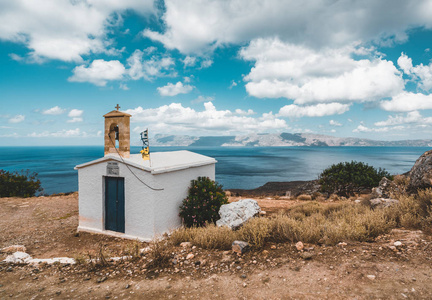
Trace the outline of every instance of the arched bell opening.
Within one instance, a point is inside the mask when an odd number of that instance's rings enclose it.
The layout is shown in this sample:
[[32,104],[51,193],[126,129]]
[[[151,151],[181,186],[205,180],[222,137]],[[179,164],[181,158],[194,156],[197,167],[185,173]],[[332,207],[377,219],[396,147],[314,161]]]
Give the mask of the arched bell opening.
[[120,134],[119,132],[119,128],[118,124],[114,123],[112,124],[111,125],[109,131],[109,137],[111,140],[114,146],[118,149],[119,147],[119,138]]

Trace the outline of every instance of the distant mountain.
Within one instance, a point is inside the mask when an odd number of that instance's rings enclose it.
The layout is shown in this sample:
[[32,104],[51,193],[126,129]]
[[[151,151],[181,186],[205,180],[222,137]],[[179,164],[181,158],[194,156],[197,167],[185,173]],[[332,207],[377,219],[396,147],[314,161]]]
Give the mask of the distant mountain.
[[407,146],[432,147],[432,140],[411,140],[389,141],[381,141],[368,139],[354,138],[342,138],[325,135],[305,133],[281,133],[279,134],[254,134],[235,136],[203,136],[199,137],[183,135],[157,135],[149,142],[153,146],[208,146],[215,147],[224,146],[228,147],[257,146],[269,147],[276,146]]

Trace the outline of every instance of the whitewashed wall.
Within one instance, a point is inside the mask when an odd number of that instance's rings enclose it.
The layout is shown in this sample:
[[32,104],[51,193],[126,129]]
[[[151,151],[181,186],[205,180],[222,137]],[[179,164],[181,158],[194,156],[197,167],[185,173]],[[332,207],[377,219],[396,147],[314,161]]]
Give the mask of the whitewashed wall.
[[156,194],[155,209],[155,232],[160,234],[176,228],[181,225],[181,220],[179,216],[179,208],[182,203],[183,199],[187,197],[191,180],[196,179],[200,176],[206,176],[215,181],[215,164],[191,168],[179,171],[160,174],[154,176],[158,182],[163,182],[165,186],[164,193]]

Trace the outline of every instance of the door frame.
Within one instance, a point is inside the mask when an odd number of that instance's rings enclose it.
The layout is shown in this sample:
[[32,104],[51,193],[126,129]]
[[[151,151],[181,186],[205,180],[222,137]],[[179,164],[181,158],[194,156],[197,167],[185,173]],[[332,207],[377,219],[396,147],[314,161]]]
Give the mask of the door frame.
[[[120,233],[125,233],[126,213],[125,209],[126,205],[125,192],[125,178],[123,177],[111,176],[103,176],[103,184],[104,188],[103,193],[103,226],[104,230],[117,232]],[[118,183],[121,182],[123,183],[122,195],[123,203],[123,207],[122,209],[123,215],[122,217],[123,221],[119,229],[118,218],[119,208],[117,205],[115,209],[116,211],[116,230],[110,229],[107,228],[107,215],[108,207],[107,203],[108,203],[107,180],[111,180],[115,179],[117,183],[117,185],[116,189],[117,193],[116,197],[118,198],[119,188]]]

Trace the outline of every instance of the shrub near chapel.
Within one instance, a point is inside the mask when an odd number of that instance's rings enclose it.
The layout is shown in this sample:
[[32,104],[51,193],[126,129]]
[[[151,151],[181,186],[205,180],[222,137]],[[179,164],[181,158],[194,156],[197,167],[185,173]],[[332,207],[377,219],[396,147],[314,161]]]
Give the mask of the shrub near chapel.
[[184,199],[182,204],[180,207],[180,211],[179,215],[183,220],[184,225],[188,227],[197,226],[203,226],[207,223],[214,223],[220,218],[218,213],[221,205],[228,203],[228,199],[223,190],[221,185],[212,180],[207,177],[198,177],[197,180],[192,180],[189,190],[188,197]]
[[378,170],[373,167],[361,162],[352,161],[350,162],[343,162],[333,165],[322,172],[319,177],[319,183],[321,186],[321,191],[329,193],[334,193],[343,196],[350,196],[366,188],[372,188],[378,186],[382,177],[386,177],[392,180],[392,176],[384,169],[379,168]]

